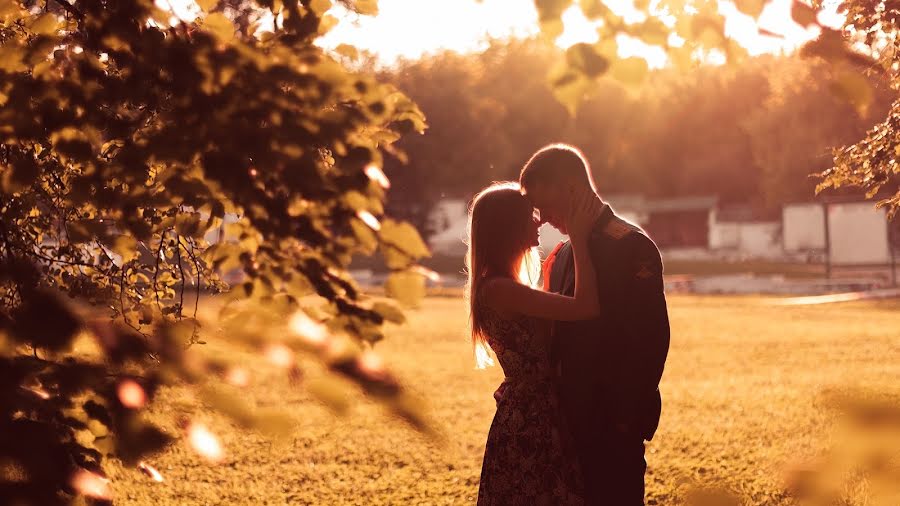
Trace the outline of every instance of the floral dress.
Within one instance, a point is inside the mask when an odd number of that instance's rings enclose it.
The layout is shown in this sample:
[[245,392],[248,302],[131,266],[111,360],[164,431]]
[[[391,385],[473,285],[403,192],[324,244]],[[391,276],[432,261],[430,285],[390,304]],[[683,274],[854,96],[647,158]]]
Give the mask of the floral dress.
[[549,333],[543,330],[540,320],[523,316],[512,318],[504,317],[485,306],[486,327],[488,342],[498,359],[506,377],[494,396],[497,401],[497,409],[487,440],[478,495],[478,505],[584,505],[582,497],[583,485],[568,433],[564,428],[549,357]]

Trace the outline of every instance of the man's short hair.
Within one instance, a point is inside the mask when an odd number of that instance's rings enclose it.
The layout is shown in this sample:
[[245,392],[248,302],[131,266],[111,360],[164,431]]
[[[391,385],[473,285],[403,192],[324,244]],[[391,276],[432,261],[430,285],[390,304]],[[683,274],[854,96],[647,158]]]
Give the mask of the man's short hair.
[[520,185],[525,190],[536,186],[566,179],[587,184],[596,192],[590,166],[581,151],[574,146],[562,143],[554,143],[546,146],[537,151],[528,161],[521,171],[519,179]]

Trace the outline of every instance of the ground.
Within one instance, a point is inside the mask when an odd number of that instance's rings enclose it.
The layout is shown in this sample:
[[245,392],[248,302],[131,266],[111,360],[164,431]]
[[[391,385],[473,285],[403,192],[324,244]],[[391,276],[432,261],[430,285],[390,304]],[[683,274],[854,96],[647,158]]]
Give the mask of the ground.
[[[494,410],[493,391],[502,378],[498,367],[475,371],[465,332],[465,311],[461,298],[432,296],[403,326],[390,329],[389,339],[377,348],[408,386],[427,399],[428,409],[444,436],[442,441],[430,440],[353,391],[351,397],[359,400],[345,417],[338,417],[307,395],[302,386],[291,384],[282,373],[232,346],[226,336],[210,336],[203,352],[247,361],[254,378],[243,396],[259,405],[285,408],[297,422],[291,438],[275,442],[255,433],[235,428],[229,421],[201,407],[186,388],[165,389],[150,415],[174,435],[180,434],[175,421],[181,415],[204,421],[221,439],[227,453],[224,463],[209,466],[181,441],[150,461],[166,477],[163,483],[152,482],[136,470],[108,464],[118,505],[290,504],[473,504],[477,490],[483,447]],[[648,445],[647,504],[683,505],[686,492],[695,486],[727,488],[747,505],[794,505],[783,486],[784,467],[818,453],[826,446],[833,413],[824,403],[827,391],[852,388],[897,389],[891,382],[900,376],[900,300],[799,307],[776,306],[768,298],[672,296],[669,300],[673,340],[662,385],[664,406],[659,433]],[[320,374],[312,367],[302,381],[315,381]]]

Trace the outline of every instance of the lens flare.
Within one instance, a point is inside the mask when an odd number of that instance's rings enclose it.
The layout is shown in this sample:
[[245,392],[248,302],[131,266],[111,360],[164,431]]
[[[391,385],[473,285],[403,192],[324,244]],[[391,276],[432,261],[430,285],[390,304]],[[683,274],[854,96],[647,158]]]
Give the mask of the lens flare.
[[381,186],[386,189],[390,188],[390,181],[384,173],[381,168],[374,164],[369,164],[365,169],[365,174],[372,180],[376,182]]
[[360,370],[365,373],[371,375],[377,375],[385,372],[385,365],[382,358],[372,350],[366,350],[358,357],[357,362]]
[[425,277],[435,283],[440,282],[442,278],[439,273],[420,265],[416,265],[411,269],[415,272]]
[[364,210],[359,210],[356,215],[367,225],[375,231],[379,231],[381,229],[381,225],[379,221],[373,214],[368,211]]
[[226,382],[234,386],[245,387],[249,385],[250,376],[248,371],[242,367],[230,367],[226,373],[225,378]]
[[143,388],[136,382],[134,380],[126,379],[119,383],[117,391],[118,397],[123,406],[132,409],[139,409],[145,406],[147,402],[147,396]]
[[203,424],[191,423],[187,429],[189,441],[194,450],[201,456],[212,463],[216,463],[221,462],[224,458],[224,451],[217,437],[208,430]]
[[289,322],[289,328],[296,334],[305,340],[313,344],[320,345],[326,341],[327,335],[327,331],[323,324],[313,321],[304,311],[297,311],[291,318]]
[[163,482],[164,480],[160,472],[152,466],[142,461],[138,465],[138,469],[144,474],[156,482]]
[[294,352],[289,348],[283,344],[270,344],[264,351],[265,356],[269,362],[281,368],[289,368],[293,366],[295,362]]
[[23,386],[21,388],[30,392],[42,399],[46,400],[50,399],[51,395],[40,387],[27,387]]
[[80,469],[73,474],[71,481],[71,486],[80,494],[89,497],[102,500],[112,500],[112,493],[110,488],[108,479],[93,472],[84,469]]

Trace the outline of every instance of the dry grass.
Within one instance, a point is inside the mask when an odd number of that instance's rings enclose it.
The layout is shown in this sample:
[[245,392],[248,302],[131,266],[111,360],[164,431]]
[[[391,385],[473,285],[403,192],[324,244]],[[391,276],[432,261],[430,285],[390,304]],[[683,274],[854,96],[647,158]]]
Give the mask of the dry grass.
[[[229,457],[217,467],[205,464],[183,444],[177,444],[152,462],[165,476],[165,483],[153,483],[136,471],[109,464],[118,503],[140,505],[262,504],[472,504],[477,490],[483,446],[495,407],[491,394],[501,378],[501,370],[475,371],[464,335],[464,312],[460,298],[430,298],[422,310],[411,313],[409,324],[395,329],[379,349],[408,385],[427,399],[430,411],[446,436],[442,445],[428,440],[389,415],[381,407],[350,392],[358,401],[346,417],[338,418],[284,378],[284,374],[252,360],[252,356],[229,345],[227,336],[211,337],[203,352],[245,360],[255,376],[245,396],[261,406],[281,406],[294,416],[297,425],[289,440],[278,442],[235,428],[226,420],[199,407],[186,389],[166,389],[151,415],[176,434],[175,418],[184,414],[204,421],[221,437]],[[664,411],[658,436],[648,446],[648,504],[683,504],[685,493],[694,485],[726,487],[748,505],[793,504],[780,483],[783,465],[815,454],[826,445],[831,414],[822,401],[825,390],[858,387],[888,389],[900,374],[900,301],[888,301],[793,308],[770,306],[760,297],[670,297],[673,342],[663,383]],[[315,381],[321,374],[312,366],[303,381]]]

